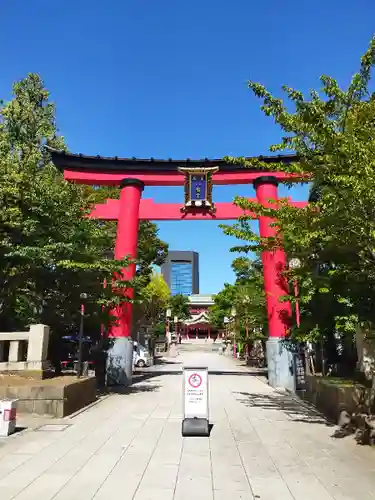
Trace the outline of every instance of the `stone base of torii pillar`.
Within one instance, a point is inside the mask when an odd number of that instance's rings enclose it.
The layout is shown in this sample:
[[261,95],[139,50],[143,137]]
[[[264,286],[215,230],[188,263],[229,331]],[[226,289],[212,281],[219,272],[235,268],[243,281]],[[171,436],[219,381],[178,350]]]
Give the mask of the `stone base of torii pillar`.
[[268,383],[272,388],[286,389],[294,392],[295,388],[294,385],[293,362],[292,354],[286,347],[284,338],[270,337],[266,343],[266,350],[268,374]]
[[107,386],[128,386],[132,384],[133,361],[133,342],[131,338],[128,337],[110,338],[110,346],[107,355]]

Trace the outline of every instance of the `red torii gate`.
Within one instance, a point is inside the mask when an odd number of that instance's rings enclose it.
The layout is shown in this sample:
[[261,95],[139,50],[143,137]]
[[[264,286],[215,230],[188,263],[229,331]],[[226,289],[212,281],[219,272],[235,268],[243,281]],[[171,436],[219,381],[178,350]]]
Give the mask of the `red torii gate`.
[[[143,186],[176,186],[185,185],[185,193],[187,188],[187,177],[183,170],[202,172],[215,171],[209,179],[206,189],[210,189],[212,185],[245,184],[253,183],[256,193],[256,201],[269,207],[269,199],[278,200],[278,183],[284,181],[297,182],[301,179],[283,172],[246,168],[241,165],[229,163],[222,159],[184,160],[166,160],[89,156],[50,150],[53,161],[57,168],[63,170],[65,179],[72,182],[95,185],[119,186],[121,191],[119,200],[108,199],[105,203],[96,205],[91,212],[92,217],[105,220],[118,220],[115,250],[115,258],[120,259],[128,256],[135,260],[137,251],[139,220],[223,220],[236,219],[243,213],[242,209],[230,203],[216,203],[214,212],[196,202],[186,210],[181,210],[181,204],[169,203],[154,203],[152,199],[142,199]],[[262,255],[269,333],[269,341],[272,345],[267,353],[271,385],[284,387],[289,384],[285,380],[290,367],[285,365],[285,354],[279,341],[283,339],[290,325],[291,315],[291,306],[289,302],[281,302],[280,298],[288,294],[286,279],[280,273],[286,268],[286,256],[284,250],[278,249],[274,251],[263,251]],[[131,335],[133,308],[132,303],[125,303],[114,311],[118,323],[110,331],[110,336],[118,341],[128,339]],[[276,236],[276,228],[271,225],[274,221],[268,217],[259,216],[259,230],[261,238]],[[296,162],[295,155],[280,155],[276,156],[259,157],[263,162],[271,164]],[[133,264],[124,270],[123,276],[125,280],[133,279],[136,268]],[[289,204],[302,209],[308,202],[295,202],[288,198]],[[251,214],[255,219],[257,214]],[[117,356],[122,356],[118,350]]]

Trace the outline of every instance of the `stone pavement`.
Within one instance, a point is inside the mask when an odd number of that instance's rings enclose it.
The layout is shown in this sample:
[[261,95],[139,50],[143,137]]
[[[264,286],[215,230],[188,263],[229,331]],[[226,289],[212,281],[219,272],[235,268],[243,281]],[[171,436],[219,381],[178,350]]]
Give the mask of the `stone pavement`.
[[69,426],[62,430],[57,425],[55,430],[31,430],[8,439],[0,448],[0,499],[35,500],[109,500],[119,498],[123,500],[248,500],[256,498],[262,500],[369,500],[375,497],[375,455],[372,449],[356,445],[351,437],[339,440],[331,437],[334,431],[322,418],[285,395],[274,392],[259,378],[235,361],[213,353],[183,352],[177,360],[188,364],[207,363],[212,371],[223,369],[227,374],[210,376],[211,420],[213,426],[210,438],[181,438],[181,377],[176,371],[170,375],[155,371],[149,378],[134,385],[127,394],[114,394],[75,417],[58,422]]
[[[243,362],[224,355],[220,355],[216,352],[211,351],[184,350],[184,344],[180,346],[179,355],[175,358],[167,357],[163,357],[156,361],[156,365],[146,369],[143,371],[152,372],[181,372],[183,365],[200,366],[207,366],[210,372],[237,373],[249,373],[248,367],[244,366]],[[199,346],[194,348],[199,350]],[[261,369],[258,373],[262,373]]]

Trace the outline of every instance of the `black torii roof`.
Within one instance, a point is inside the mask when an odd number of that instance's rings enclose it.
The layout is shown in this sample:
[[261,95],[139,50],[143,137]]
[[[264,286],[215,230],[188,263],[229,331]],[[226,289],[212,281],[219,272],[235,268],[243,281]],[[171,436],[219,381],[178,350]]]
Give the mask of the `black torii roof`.
[[[219,167],[221,171],[234,172],[242,170],[246,168],[241,164],[236,164],[230,163],[224,159],[192,159],[188,158],[183,160],[146,158],[148,159],[114,157],[92,156],[55,150],[48,147],[46,149],[50,152],[53,162],[59,170],[69,169],[74,170],[79,170],[112,172],[129,171],[151,172],[156,173],[157,171],[164,172],[176,172],[180,167],[189,168]],[[289,155],[281,155],[250,157],[244,158],[247,160],[259,159],[260,161],[271,164],[280,163],[290,163],[299,160],[296,155],[291,154]],[[258,168],[255,171],[266,171],[266,169]]]

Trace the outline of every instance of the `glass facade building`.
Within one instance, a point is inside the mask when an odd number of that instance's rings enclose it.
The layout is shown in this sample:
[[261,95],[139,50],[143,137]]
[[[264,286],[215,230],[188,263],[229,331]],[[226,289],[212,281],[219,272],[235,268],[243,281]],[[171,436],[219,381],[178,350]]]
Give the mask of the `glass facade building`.
[[199,293],[199,255],[197,252],[185,251],[170,251],[166,260],[161,269],[163,276],[171,291],[172,295],[180,294],[186,296]]
[[191,262],[173,262],[171,266],[171,285],[170,287],[172,296],[179,294],[188,296],[193,293],[192,264]]

